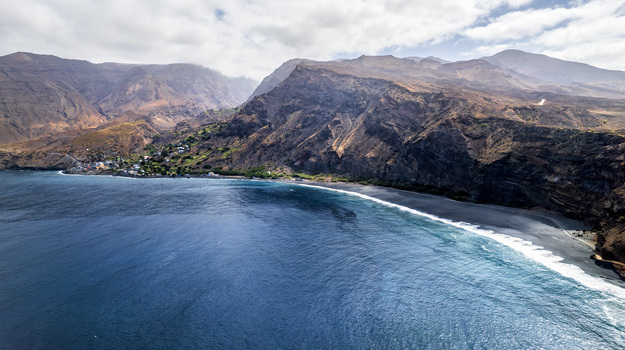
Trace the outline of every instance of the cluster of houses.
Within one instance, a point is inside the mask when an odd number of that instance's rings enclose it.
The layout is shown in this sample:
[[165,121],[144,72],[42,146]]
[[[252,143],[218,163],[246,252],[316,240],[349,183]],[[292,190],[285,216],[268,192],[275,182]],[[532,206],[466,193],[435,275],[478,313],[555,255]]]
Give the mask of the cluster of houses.
[[[124,165],[125,159],[121,157],[115,160],[100,161],[94,162],[78,162],[68,171],[71,173],[99,173],[103,172],[112,171],[123,174],[132,175],[139,175],[145,172],[141,168],[141,162],[138,162],[131,165],[130,166]],[[148,159],[148,156],[145,156],[144,159]]]
[[85,163],[81,162],[77,162],[71,170],[71,172],[75,173],[94,172],[107,170],[112,169],[117,169],[121,166],[119,165],[125,160],[121,157],[121,161],[113,160],[93,162],[87,162]]
[[[134,164],[128,165],[126,160],[122,157],[118,157],[114,160],[87,162],[78,162],[67,172],[74,173],[95,173],[108,172],[112,171],[118,174],[139,176],[145,173],[144,169],[142,169],[142,161],[148,162],[153,157],[161,156],[161,151],[157,151],[148,156],[144,156]],[[174,149],[177,154],[181,154],[189,151],[189,145],[180,146],[175,144]],[[169,162],[170,158],[166,158],[165,161]]]

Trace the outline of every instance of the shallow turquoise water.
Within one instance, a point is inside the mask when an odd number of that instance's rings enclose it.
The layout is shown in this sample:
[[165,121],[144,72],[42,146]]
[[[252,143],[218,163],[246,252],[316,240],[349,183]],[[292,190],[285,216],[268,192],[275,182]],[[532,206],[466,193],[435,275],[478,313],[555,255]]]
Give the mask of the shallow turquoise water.
[[66,176],[53,172],[0,172],[0,348],[294,348],[533,349],[616,349],[625,347],[625,302],[613,293],[586,287],[547,268],[494,240],[433,220],[342,193],[277,183],[205,179],[135,179],[108,177]]

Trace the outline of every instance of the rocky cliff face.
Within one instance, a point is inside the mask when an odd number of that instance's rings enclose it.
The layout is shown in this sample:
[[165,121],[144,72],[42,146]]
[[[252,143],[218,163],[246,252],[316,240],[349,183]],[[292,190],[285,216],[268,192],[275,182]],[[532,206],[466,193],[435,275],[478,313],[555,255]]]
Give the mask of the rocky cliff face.
[[253,80],[228,78],[212,70],[194,65],[178,64],[161,66],[154,65],[93,64],[86,61],[68,60],[52,56],[37,55],[26,53],[17,53],[0,58],[0,144],[27,140],[46,135],[56,134],[66,131],[97,127],[116,118],[125,116],[125,121],[142,117],[153,118],[155,128],[171,129],[176,123],[206,110],[234,107],[245,101],[256,84]]
[[[550,96],[566,103],[541,105],[531,93],[511,88],[504,94],[499,86],[488,92],[480,85],[458,89],[452,84],[430,80],[415,83],[416,88],[389,78],[389,72],[384,72],[374,79],[376,70],[368,70],[368,77],[355,67],[351,72],[343,65],[298,65],[286,79],[269,92],[255,97],[220,131],[201,146],[206,150],[232,144],[234,149],[228,156],[217,155],[207,160],[210,164],[243,169],[263,165],[273,169],[310,173],[327,173],[349,178],[374,179],[385,183],[419,187],[429,186],[452,191],[470,200],[533,208],[544,208],[580,218],[590,218],[595,223],[612,222],[625,213],[625,192],[621,187],[625,180],[625,137],[619,132],[605,128],[604,115],[589,109],[593,101],[572,99],[564,95]],[[625,260],[621,235],[601,236],[599,248],[605,255]],[[616,106],[615,114],[621,109],[619,102],[594,101],[597,110]]]
[[258,87],[254,91],[249,97],[248,100],[250,100],[257,96],[268,92],[273,89],[283,81],[291,74],[298,64],[309,63],[315,63],[311,60],[301,59],[292,59],[284,63],[273,72],[262,80]]

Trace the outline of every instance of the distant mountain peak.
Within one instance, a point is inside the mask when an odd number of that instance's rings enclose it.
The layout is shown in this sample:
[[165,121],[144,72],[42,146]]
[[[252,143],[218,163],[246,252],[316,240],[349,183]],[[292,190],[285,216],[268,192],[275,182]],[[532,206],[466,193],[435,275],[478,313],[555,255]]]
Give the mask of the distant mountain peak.
[[394,56],[389,54],[390,55],[362,55],[357,58],[357,60],[372,59],[382,59],[387,58],[394,59],[398,58]]
[[28,62],[33,60],[32,54],[25,52],[15,52],[17,53],[10,54],[4,57],[17,60],[26,61]]
[[621,91],[625,92],[625,72],[598,68],[584,63],[563,60],[547,56],[548,55],[530,53],[519,50],[510,49],[482,59],[506,69],[510,69],[525,74],[547,81],[561,84],[580,83],[598,84],[602,86],[609,83],[612,87],[616,83]]
[[412,61],[420,62],[424,60],[435,61],[442,64],[448,63],[452,62],[435,56],[428,56],[424,58],[423,57],[415,56],[410,56],[408,57],[404,57],[407,59],[414,60]]

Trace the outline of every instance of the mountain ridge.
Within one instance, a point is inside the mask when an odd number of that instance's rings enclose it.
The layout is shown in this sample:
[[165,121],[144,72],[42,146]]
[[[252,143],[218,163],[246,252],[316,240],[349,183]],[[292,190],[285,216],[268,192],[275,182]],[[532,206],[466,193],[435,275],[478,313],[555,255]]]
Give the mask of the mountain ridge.
[[[162,121],[154,126],[163,129],[171,129],[179,119],[191,118],[204,111],[211,109],[232,108],[245,101],[257,83],[247,78],[228,78],[217,72],[201,66],[185,64],[157,65],[144,65],[107,63],[95,64],[82,60],[69,60],[50,55],[41,55],[20,52],[0,57],[0,143],[22,141],[63,131],[96,127],[127,113],[138,116],[158,116]],[[174,114],[184,118],[173,118]]]
[[625,71],[603,69],[585,63],[563,60],[547,56],[548,55],[530,53],[519,50],[505,50],[492,56],[480,58],[494,64],[539,78],[545,80],[562,83],[581,82],[618,81],[625,81]]
[[[297,64],[332,66],[351,74],[368,74],[379,75],[383,73],[386,78],[409,84],[428,84],[443,83],[461,85],[467,84],[492,86],[499,85],[503,88],[512,88],[535,92],[557,93],[563,95],[615,99],[625,99],[625,72],[607,70],[580,63],[565,61],[542,55],[528,53],[518,50],[509,50],[492,56],[464,61],[449,62],[438,58],[397,58],[389,55],[383,56],[361,56],[357,58],[323,62],[300,59],[289,60],[265,78],[247,101],[262,93],[267,92],[284,80]],[[586,78],[568,81],[541,78],[535,69],[522,70],[517,67],[508,60],[502,59],[518,52],[523,58],[519,62],[541,61],[546,57],[545,69],[560,71],[571,65],[575,67],[587,67],[589,72],[585,73]],[[367,64],[376,60],[377,70],[367,72]],[[393,63],[385,67],[379,63],[385,60]],[[392,73],[398,63],[404,67]],[[487,68],[479,68],[486,64],[493,65]]]

